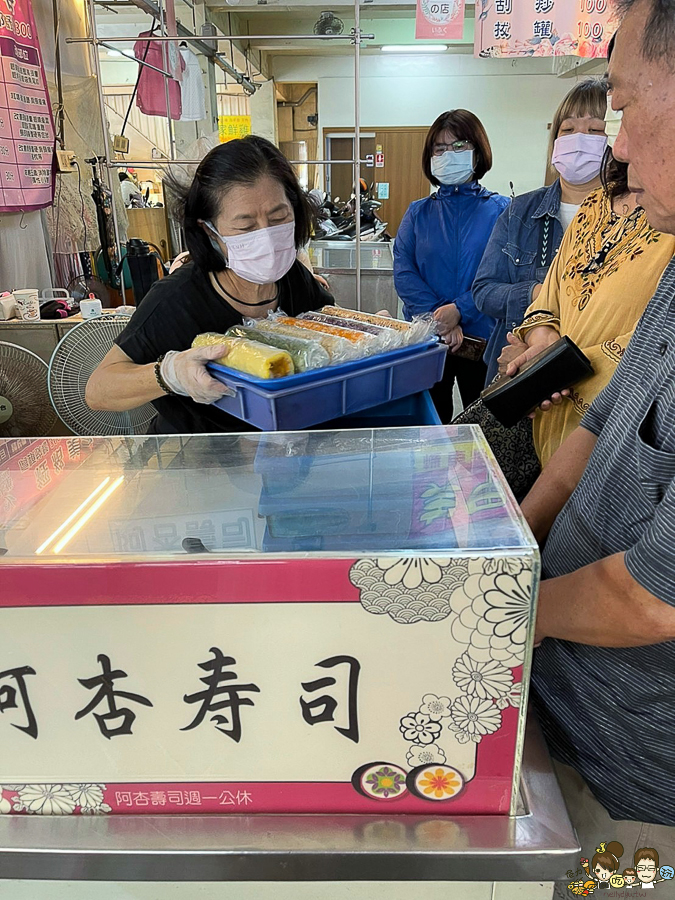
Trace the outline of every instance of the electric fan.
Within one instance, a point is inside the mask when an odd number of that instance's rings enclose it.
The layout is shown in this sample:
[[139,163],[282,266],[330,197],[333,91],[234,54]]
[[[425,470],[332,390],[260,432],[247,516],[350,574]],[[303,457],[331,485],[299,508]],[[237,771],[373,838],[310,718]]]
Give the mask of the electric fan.
[[344,29],[344,22],[331,11],[323,11],[314,26],[314,34],[321,35],[328,35],[332,36],[342,34]]
[[148,425],[156,413],[150,403],[126,412],[93,410],[86,404],[85,397],[86,386],[90,376],[111,348],[128,323],[130,316],[116,314],[98,317],[75,325],[61,340],[54,351],[49,366],[49,393],[53,406],[62,422],[75,433],[81,435],[125,435],[145,433]]
[[100,299],[104,308],[110,306],[110,292],[107,286],[99,279],[95,277],[88,277],[84,275],[78,275],[70,281],[67,287],[68,292],[78,304],[83,300],[88,298],[93,293],[96,298]]
[[46,363],[35,354],[24,348],[10,343],[0,342],[0,437],[36,437],[48,435],[57,421],[55,413],[49,401],[48,382],[47,378],[48,368]]

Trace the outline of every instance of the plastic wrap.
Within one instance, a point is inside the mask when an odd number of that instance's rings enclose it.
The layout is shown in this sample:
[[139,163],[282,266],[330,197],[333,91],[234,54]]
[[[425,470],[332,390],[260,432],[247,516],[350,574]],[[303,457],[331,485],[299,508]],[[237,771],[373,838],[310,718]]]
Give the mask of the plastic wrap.
[[308,320],[331,326],[342,328],[348,325],[350,329],[367,335],[373,339],[369,349],[369,353],[378,353],[399,348],[405,345],[405,334],[398,330],[386,328],[366,322],[351,320],[329,315],[322,312],[307,312],[300,316],[300,320]]
[[[363,332],[357,331],[348,327],[335,326],[300,318],[295,319],[288,317],[280,317],[277,321],[283,325],[292,325],[312,331],[331,335],[342,338],[354,344],[360,344],[364,347],[371,347],[375,342],[374,337]],[[366,351],[359,354],[364,356]]]
[[323,312],[307,312],[298,317],[303,320],[305,319],[339,327],[344,328],[348,325],[350,329],[362,332],[376,336],[381,336],[385,330],[382,327],[367,323],[358,322],[354,320],[347,323],[345,319],[329,315]]
[[377,315],[364,313],[349,309],[335,306],[326,306],[322,308],[321,312],[327,315],[341,319],[348,319],[357,322],[367,323],[381,327],[387,328],[405,333],[409,332],[413,325],[406,321]]
[[325,349],[329,356],[331,365],[341,364],[358,358],[358,352],[356,346],[343,338],[318,332],[312,332],[296,325],[297,319],[286,318],[286,321],[293,323],[288,325],[280,323],[278,316],[271,315],[264,319],[246,320],[244,324],[250,327],[274,334],[284,335],[294,338],[314,340]]
[[410,322],[378,315],[364,313],[349,309],[333,306],[326,306],[321,311],[322,313],[340,320],[344,320],[346,325],[356,327],[355,323],[360,322],[377,326],[394,331],[402,336],[400,346],[407,346],[426,342],[436,335],[435,323],[432,315],[428,314],[417,316]]
[[294,374],[294,365],[291,357],[288,352],[256,341],[213,333],[203,333],[195,337],[191,347],[202,347],[222,343],[228,350],[227,354],[215,361],[224,366],[263,379],[278,378]]
[[254,326],[239,325],[229,328],[225,336],[252,340],[284,350],[291,356],[296,372],[303,372],[331,365],[331,358],[326,349],[316,340],[294,337],[269,330],[263,330]]

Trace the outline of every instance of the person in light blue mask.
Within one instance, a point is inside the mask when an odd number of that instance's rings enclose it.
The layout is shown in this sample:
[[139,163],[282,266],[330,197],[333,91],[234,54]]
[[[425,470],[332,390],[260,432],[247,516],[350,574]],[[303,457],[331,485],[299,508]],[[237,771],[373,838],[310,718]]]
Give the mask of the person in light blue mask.
[[449,347],[443,380],[432,389],[432,396],[442,423],[450,422],[453,417],[453,389],[456,381],[465,407],[477,398],[485,383],[486,365],[479,359],[468,359],[461,348],[465,335],[488,340],[494,324],[491,318],[478,311],[473,301],[471,286],[496,220],[509,203],[508,198],[486,190],[478,182],[492,167],[492,152],[486,132],[480,120],[470,111],[459,109],[442,113],[430,128],[423,151],[422,166],[425,175],[438,191],[410,205],[399,227],[394,246],[394,281],[407,320],[423,313],[433,313],[440,335]]
[[576,83],[561,102],[553,116],[550,134],[547,184],[533,191],[517,196],[496,223],[473,285],[473,295],[477,308],[495,319],[496,325],[488,344],[485,359],[488,367],[487,382],[491,382],[499,372],[500,360],[503,369],[511,354],[517,356],[516,342],[510,334],[522,321],[528,307],[538,297],[566,230],[585,198],[601,184],[600,172],[607,143],[604,118],[607,105],[607,82],[592,78]]

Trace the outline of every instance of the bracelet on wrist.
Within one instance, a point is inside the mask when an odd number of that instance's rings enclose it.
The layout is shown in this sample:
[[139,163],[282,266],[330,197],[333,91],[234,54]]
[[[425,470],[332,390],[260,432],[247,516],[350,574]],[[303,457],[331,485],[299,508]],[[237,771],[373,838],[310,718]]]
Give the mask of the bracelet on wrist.
[[164,380],[161,373],[161,366],[166,354],[162,354],[154,364],[154,372],[157,383],[164,393],[168,395],[174,395],[175,393]]

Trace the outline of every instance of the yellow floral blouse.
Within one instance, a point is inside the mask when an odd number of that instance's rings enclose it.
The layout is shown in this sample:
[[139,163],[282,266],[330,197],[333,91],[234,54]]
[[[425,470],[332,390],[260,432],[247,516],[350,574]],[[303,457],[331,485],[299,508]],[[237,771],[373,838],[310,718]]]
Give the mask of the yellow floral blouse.
[[543,466],[567,437],[578,425],[594,399],[611,379],[638,322],[675,250],[675,237],[654,231],[648,224],[643,210],[639,207],[627,216],[617,216],[612,209],[611,202],[602,189],[590,194],[581,206],[565,235],[539,295],[528,309],[523,323],[515,333],[523,339],[529,330],[538,325],[551,325],[562,335],[567,335],[581,348],[593,365],[594,374],[573,386],[569,397],[546,412],[538,411],[533,426],[534,444]]

